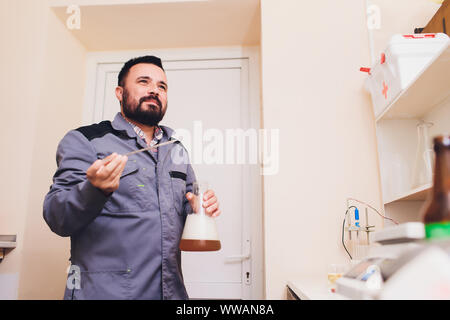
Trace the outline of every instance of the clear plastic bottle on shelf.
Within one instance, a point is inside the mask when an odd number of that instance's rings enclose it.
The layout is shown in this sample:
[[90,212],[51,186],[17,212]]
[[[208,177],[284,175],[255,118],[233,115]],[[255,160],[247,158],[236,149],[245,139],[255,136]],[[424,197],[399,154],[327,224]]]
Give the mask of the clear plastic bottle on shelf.
[[415,160],[412,175],[412,189],[417,188],[423,186],[432,182],[433,170],[433,159],[434,153],[432,148],[430,145],[430,139],[428,131],[431,126],[433,126],[433,123],[422,121],[421,119],[417,126],[418,141]]

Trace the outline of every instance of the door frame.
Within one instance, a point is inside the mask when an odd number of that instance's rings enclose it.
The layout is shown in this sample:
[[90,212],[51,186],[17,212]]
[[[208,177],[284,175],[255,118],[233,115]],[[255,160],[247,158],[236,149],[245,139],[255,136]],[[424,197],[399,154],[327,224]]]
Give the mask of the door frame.
[[[163,66],[165,61],[245,59],[248,61],[248,83],[243,85],[248,86],[249,128],[262,129],[260,87],[260,47],[234,47],[195,48],[143,50],[133,51],[119,51],[91,52],[87,53],[86,74],[86,83],[82,121],[84,125],[93,124],[99,116],[96,112],[95,107],[96,103],[95,98],[98,83],[97,78],[100,73],[108,72],[103,65],[113,63],[123,63],[131,57],[136,57],[150,54],[162,57]],[[264,269],[263,216],[263,177],[260,171],[261,164],[258,166],[249,166],[248,179],[244,179],[246,193],[243,198],[249,200],[244,206],[243,229],[250,233],[251,244],[243,241],[241,253],[235,253],[239,255],[247,255],[249,249],[251,254],[250,279],[249,283],[242,277],[242,299],[265,299],[264,278],[265,274]],[[244,212],[251,212],[247,217]],[[262,159],[259,151],[259,159]],[[243,239],[249,238],[244,235]]]

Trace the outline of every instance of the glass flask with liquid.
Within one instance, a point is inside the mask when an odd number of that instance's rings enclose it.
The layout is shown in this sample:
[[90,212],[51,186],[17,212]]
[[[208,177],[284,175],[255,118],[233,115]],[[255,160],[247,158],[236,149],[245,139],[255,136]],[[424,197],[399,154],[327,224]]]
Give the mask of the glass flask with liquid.
[[430,139],[428,129],[434,124],[420,120],[417,126],[418,142],[416,151],[416,155],[413,172],[412,179],[412,189],[417,188],[432,182],[433,158],[433,150],[430,145]]
[[179,247],[183,251],[215,251],[220,250],[221,246],[216,226],[215,219],[205,213],[205,209],[203,206],[204,201],[203,197],[208,188],[208,184],[203,181],[195,182],[193,184],[194,204],[192,210],[195,212],[187,216]]

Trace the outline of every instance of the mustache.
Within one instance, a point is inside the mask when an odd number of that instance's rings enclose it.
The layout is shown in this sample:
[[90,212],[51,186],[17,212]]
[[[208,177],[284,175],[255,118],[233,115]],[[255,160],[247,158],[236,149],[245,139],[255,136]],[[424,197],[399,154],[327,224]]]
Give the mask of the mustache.
[[140,105],[144,102],[155,101],[160,108],[162,108],[162,104],[158,96],[152,95],[144,97],[142,97],[139,101],[139,105]]

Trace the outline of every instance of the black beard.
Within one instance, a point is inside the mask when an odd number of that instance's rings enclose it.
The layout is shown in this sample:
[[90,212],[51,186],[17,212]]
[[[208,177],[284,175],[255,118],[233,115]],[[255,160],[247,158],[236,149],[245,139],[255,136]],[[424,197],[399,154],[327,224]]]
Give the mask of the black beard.
[[[165,110],[163,110],[161,101],[159,100],[158,96],[154,95],[147,96],[140,99],[138,104],[128,101],[129,95],[128,91],[124,87],[122,106],[124,115],[128,118],[136,121],[142,124],[150,126],[154,126],[158,125],[163,118],[165,114]],[[154,100],[158,106],[151,106],[146,110],[143,109],[142,104],[143,103],[150,100]]]

